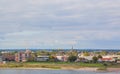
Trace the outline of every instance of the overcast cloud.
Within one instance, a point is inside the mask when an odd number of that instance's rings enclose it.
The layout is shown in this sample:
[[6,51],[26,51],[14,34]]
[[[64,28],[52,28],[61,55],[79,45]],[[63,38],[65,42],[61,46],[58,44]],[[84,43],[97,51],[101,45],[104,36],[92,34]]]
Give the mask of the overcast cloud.
[[54,48],[70,48],[74,45],[74,48],[120,48],[120,0],[99,0],[101,1],[95,0],[0,0],[0,48]]

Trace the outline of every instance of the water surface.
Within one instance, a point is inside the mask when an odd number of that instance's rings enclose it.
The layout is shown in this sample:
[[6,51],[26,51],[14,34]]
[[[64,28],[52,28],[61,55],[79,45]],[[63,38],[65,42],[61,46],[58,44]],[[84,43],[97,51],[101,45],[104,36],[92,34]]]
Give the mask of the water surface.
[[35,70],[31,69],[32,70],[28,69],[30,70],[25,70],[21,69],[23,70],[19,69],[1,69],[0,72],[0,74],[120,74],[120,71],[114,72],[94,72],[90,71],[76,70],[41,70],[43,69],[39,70]]

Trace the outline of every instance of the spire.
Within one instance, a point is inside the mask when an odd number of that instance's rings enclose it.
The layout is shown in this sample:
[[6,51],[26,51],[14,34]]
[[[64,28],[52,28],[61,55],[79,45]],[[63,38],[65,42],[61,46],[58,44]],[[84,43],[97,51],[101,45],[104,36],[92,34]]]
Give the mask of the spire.
[[73,47],[72,45],[72,49],[73,51]]

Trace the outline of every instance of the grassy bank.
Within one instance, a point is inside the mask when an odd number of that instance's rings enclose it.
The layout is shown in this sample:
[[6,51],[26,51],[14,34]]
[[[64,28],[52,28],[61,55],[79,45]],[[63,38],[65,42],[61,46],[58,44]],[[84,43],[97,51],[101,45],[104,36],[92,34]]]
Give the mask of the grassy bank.
[[107,69],[107,67],[100,67],[96,70],[102,71],[106,71]]
[[120,68],[120,64],[113,64],[107,63],[107,66],[105,66],[101,63],[82,63],[78,62],[80,63],[70,62],[29,62],[23,63],[9,62],[11,63],[4,64],[0,64],[0,68],[42,68],[57,69],[74,69],[87,68],[85,67],[90,68],[99,68],[96,70],[107,70],[107,68]]
[[62,68],[71,69],[77,69],[85,67],[89,67],[93,68],[94,66],[94,68],[99,67],[103,67],[103,65],[99,63],[78,63],[64,62],[32,62],[22,63],[18,63],[13,62],[5,64],[0,64],[0,68],[44,68],[57,69],[64,69]]

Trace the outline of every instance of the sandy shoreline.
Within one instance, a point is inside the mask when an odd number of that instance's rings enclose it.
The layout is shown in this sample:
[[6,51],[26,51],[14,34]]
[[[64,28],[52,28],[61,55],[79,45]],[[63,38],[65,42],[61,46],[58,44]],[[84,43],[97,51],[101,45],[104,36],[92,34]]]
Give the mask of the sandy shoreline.
[[118,72],[119,71],[120,73],[120,68],[109,68],[106,70],[112,72],[110,71],[114,72],[112,71]]
[[62,67],[64,68],[58,69],[46,68],[0,68],[1,69],[25,69],[36,70],[34,69],[39,70],[41,69],[46,70],[83,70],[92,71],[96,71],[98,69],[96,68],[77,68],[79,69],[72,68],[68,68]]
[[85,67],[83,68],[77,68],[79,69],[71,68],[61,68],[64,70],[77,70],[90,71],[97,71],[97,68],[93,68]]

